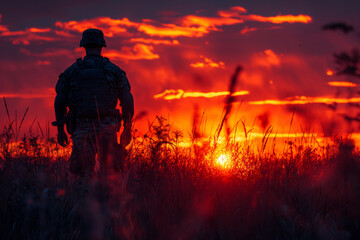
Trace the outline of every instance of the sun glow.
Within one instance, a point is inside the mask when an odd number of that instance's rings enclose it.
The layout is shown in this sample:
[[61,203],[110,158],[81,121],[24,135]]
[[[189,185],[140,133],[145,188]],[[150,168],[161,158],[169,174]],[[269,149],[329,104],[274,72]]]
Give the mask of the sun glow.
[[230,156],[226,154],[222,154],[217,158],[216,163],[219,167],[226,169],[230,167]]

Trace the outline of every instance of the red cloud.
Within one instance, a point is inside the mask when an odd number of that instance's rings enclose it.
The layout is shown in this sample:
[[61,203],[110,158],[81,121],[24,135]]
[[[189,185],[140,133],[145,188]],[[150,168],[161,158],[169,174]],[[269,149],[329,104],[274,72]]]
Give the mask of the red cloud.
[[133,38],[129,40],[131,41],[129,42],[141,42],[147,44],[152,44],[159,45],[157,44],[172,45],[179,45],[179,41],[177,40],[171,40],[173,41],[167,40],[152,39],[144,38]]
[[47,33],[45,32],[33,32],[29,30],[31,29],[28,29],[24,31],[14,31],[14,32],[6,30],[0,33],[0,36],[9,38],[12,42],[12,43],[16,45],[16,44],[29,45],[31,41],[44,41],[48,42],[60,40],[58,38],[41,34],[42,33]]
[[209,32],[205,28],[197,27],[186,27],[180,26],[173,24],[162,24],[161,26],[157,26],[145,23],[140,25],[137,29],[139,31],[151,36],[167,37],[171,37],[173,38],[181,36],[190,37],[200,37]]
[[162,24],[159,26],[147,23],[142,23],[137,27],[138,31],[144,32],[146,35],[165,37],[177,37],[181,36],[192,37],[201,37],[212,31],[221,31],[220,26],[227,25],[233,25],[245,22],[246,21],[271,22],[277,24],[288,22],[289,23],[299,22],[300,23],[308,23],[312,21],[311,17],[307,15],[300,15],[296,16],[292,15],[280,15],[272,17],[266,17],[258,15],[241,15],[247,12],[243,7],[236,6],[227,11],[219,11],[218,13],[219,17],[206,17],[194,15],[188,15],[178,19],[179,24]]
[[222,17],[239,17],[240,15],[240,13],[245,13],[248,11],[244,8],[239,6],[235,6],[230,8],[230,11],[224,10],[222,10],[218,11],[218,15]]
[[77,21],[61,22],[59,21],[55,23],[55,26],[63,30],[79,32],[83,32],[85,30],[89,28],[101,28],[103,31],[105,36],[109,37],[113,37],[118,34],[127,32],[127,27],[136,27],[140,24],[133,22],[131,22],[128,18],[118,19],[113,19],[109,17],[98,17],[96,18],[83,20],[81,21]]
[[[246,9],[240,6],[235,6],[227,10],[222,10],[218,11],[218,16],[214,17],[192,15],[188,15],[178,18],[172,23],[160,23],[156,24],[153,20],[149,20],[143,19],[142,22],[133,22],[127,18],[115,19],[108,17],[98,17],[91,19],[86,19],[81,21],[55,22],[55,28],[37,28],[33,27],[22,31],[10,31],[5,25],[0,25],[0,37],[4,37],[8,38],[15,44],[20,44],[27,45],[34,41],[59,41],[62,39],[58,36],[70,38],[74,37],[73,32],[79,33],[89,28],[98,28],[102,29],[106,37],[114,37],[117,35],[128,36],[133,35],[134,30],[144,34],[150,36],[168,37],[172,38],[181,37],[201,37],[213,31],[221,31],[220,27],[226,25],[233,25],[242,23],[245,21],[269,22],[277,24],[288,22],[289,23],[299,22],[300,23],[308,23],[312,20],[310,16],[306,15],[281,15],[266,17],[258,15],[246,15]],[[254,30],[245,28],[242,33]],[[153,41],[151,44],[159,44],[160,42]],[[162,44],[166,44],[164,41]]]
[[112,50],[106,50],[103,55],[113,60],[134,60],[145,59],[150,60],[159,58],[159,55],[152,52],[153,51],[153,47],[148,45],[142,44],[137,44],[132,48],[128,47],[124,47],[120,50],[122,51]]
[[279,56],[274,53],[271,49],[268,49],[261,53],[257,53],[257,54],[253,56],[252,61],[253,65],[257,66],[261,66],[268,67],[268,68],[272,66],[279,66],[281,62]]
[[196,26],[200,29],[204,29],[208,32],[212,30],[213,31],[218,31],[219,29],[215,26],[232,25],[244,22],[243,21],[243,20],[230,17],[205,17],[193,15],[189,15],[182,18],[182,25],[188,27]]
[[8,31],[8,28],[2,25],[0,25],[0,32],[4,32]]
[[[159,55],[153,52],[154,49],[153,46],[138,43],[131,47],[122,47],[120,51],[112,49],[104,49],[103,55],[114,60],[134,60],[145,59],[149,60],[158,59]],[[49,49],[45,52],[37,53],[32,52],[24,48],[20,48],[20,52],[28,56],[45,57],[67,56],[68,57],[75,58],[77,53],[81,53],[84,51],[80,48],[75,49],[75,51],[68,49]],[[41,62],[36,62],[39,64],[47,65],[48,61],[43,61]]]
[[[10,31],[8,27],[3,25],[0,25],[0,37],[4,37],[9,38],[12,42],[14,44],[21,44],[26,45],[30,44],[31,41],[53,41],[58,40],[52,36],[45,35],[44,33],[48,33],[51,32],[51,28],[42,28],[44,29],[38,28],[30,28],[23,31]],[[2,16],[0,13],[0,23],[2,20]]]
[[[11,40],[13,44],[18,44],[29,45],[31,41],[55,41],[60,39],[55,38],[57,37],[46,35],[46,34],[51,32],[51,28],[43,28],[45,29],[37,28],[30,28],[23,31],[10,31],[7,26],[1,25],[0,26],[0,37],[4,37],[10,39],[10,42]],[[2,16],[0,14],[0,22]]]
[[[296,16],[292,15],[280,15],[273,17],[266,17],[258,15],[242,15],[246,13],[246,8],[235,6],[227,10],[222,10],[218,11],[218,17],[209,17],[194,15],[189,15],[179,18],[173,23],[161,23],[155,24],[154,21],[145,19],[140,23],[131,21],[127,18],[119,19],[114,19],[107,17],[99,17],[80,21],[56,22],[55,26],[63,30],[81,32],[88,28],[101,28],[104,32],[105,36],[112,37],[117,34],[129,33],[127,29],[133,28],[140,32],[150,36],[169,37],[173,38],[182,36],[187,37],[201,37],[212,31],[221,31],[220,26],[238,24],[247,21],[272,22],[277,24],[287,22],[291,23],[296,22],[307,23],[311,21],[311,17],[306,15],[300,15]],[[59,31],[59,34],[64,34]]]
[[242,16],[243,19],[249,21],[265,22],[269,22],[277,24],[286,23],[284,22],[291,23],[296,23],[294,22],[303,23],[308,23],[312,21],[312,19],[310,16],[306,15],[296,15],[298,16],[290,15],[279,15],[270,17],[266,17],[257,15],[249,15],[247,16]]
[[190,66],[194,68],[202,68],[206,67],[217,68],[224,68],[225,66],[224,62],[220,61],[218,62],[214,62],[212,59],[204,57],[205,56],[199,56],[205,60],[202,62],[191,63]]
[[146,23],[141,24],[137,29],[142,32],[146,34],[151,36],[170,37],[177,37],[181,36],[190,37],[201,37],[207,34],[211,31],[220,31],[218,26],[239,24],[238,23],[243,23],[243,19],[237,19],[229,17],[206,17],[194,15],[188,15],[178,19],[179,24],[160,24],[158,27],[152,24]]
[[[6,26],[2,25],[0,25],[0,32],[4,32],[8,31],[8,28]],[[0,23],[2,20],[2,16],[0,13]]]
[[45,61],[38,60],[36,63],[39,65],[50,65],[51,64],[50,61],[43,60]]
[[28,56],[45,57],[65,56],[73,57],[74,55],[74,51],[66,49],[50,49],[45,52],[39,53],[35,53],[28,50],[24,48],[22,48],[21,47],[20,52]]
[[43,28],[45,29],[37,28],[29,28],[28,31],[30,32],[37,33],[41,33],[50,32],[51,30],[51,28]]
[[250,32],[255,31],[258,29],[256,28],[250,28],[246,26],[243,28],[243,31],[242,29],[240,33],[244,35]]

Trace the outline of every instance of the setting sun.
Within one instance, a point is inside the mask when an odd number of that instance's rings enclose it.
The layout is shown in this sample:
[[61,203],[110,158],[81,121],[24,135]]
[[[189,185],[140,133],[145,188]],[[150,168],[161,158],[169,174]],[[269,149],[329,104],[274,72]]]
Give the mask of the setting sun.
[[218,163],[216,164],[223,168],[229,168],[230,162],[230,157],[226,154],[221,154],[217,159],[216,163]]

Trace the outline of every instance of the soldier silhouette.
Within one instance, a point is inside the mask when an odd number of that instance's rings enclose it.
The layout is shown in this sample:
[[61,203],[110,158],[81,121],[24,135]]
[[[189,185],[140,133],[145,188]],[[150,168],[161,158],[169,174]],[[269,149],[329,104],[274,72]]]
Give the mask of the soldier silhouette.
[[[131,141],[131,127],[134,110],[133,97],[130,91],[130,85],[124,71],[101,55],[102,47],[107,47],[102,30],[96,29],[88,29],[83,32],[79,47],[84,47],[86,51],[86,55],[84,59],[80,58],[60,75],[56,87],[56,96],[54,104],[56,120],[52,125],[57,126],[58,135],[57,138],[59,144],[64,147],[68,144],[68,138],[63,127],[66,125],[67,132],[72,135],[73,144],[72,151],[69,161],[69,167],[71,172],[77,176],[90,176],[94,174],[95,160],[96,153],[100,162],[101,169],[105,171],[112,169],[117,171],[121,169],[125,148]],[[121,123],[123,123],[124,128],[120,138],[120,147],[117,142],[117,133],[120,129]],[[116,108],[119,99],[120,103],[122,114]]]

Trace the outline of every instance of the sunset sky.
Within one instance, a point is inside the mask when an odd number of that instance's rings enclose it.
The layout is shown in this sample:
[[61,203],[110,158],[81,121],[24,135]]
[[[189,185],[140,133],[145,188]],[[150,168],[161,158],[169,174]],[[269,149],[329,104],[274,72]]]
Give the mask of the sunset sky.
[[[169,118],[173,128],[191,132],[194,111],[203,116],[203,130],[207,133],[214,132],[220,120],[225,99],[229,94],[229,81],[237,65],[243,66],[233,97],[237,100],[233,103],[232,125],[241,120],[261,132],[268,122],[279,132],[288,132],[292,114],[295,111],[293,126],[295,132],[310,126],[314,131],[330,133],[348,131],[359,131],[358,125],[354,124],[349,127],[343,115],[357,115],[357,109],[348,105],[360,103],[357,84],[360,78],[336,76],[333,54],[360,48],[360,1],[354,1],[211,1],[207,0],[159,1],[146,1],[142,0],[124,1],[106,0],[56,1],[6,1],[0,9],[0,69],[1,73],[0,96],[6,98],[12,115],[16,110],[21,116],[28,106],[27,126],[36,118],[42,125],[54,120],[53,100],[55,96],[54,87],[60,74],[78,58],[84,56],[84,51],[79,45],[82,31],[88,28],[99,28],[103,30],[108,47],[103,50],[103,55],[125,70],[132,87],[135,103],[135,114],[139,116],[135,126],[145,132],[147,123],[159,115]],[[346,34],[341,31],[325,31],[321,27],[332,22],[343,22],[353,26],[355,31]],[[4,105],[0,103],[1,125],[6,121],[6,113]]]

